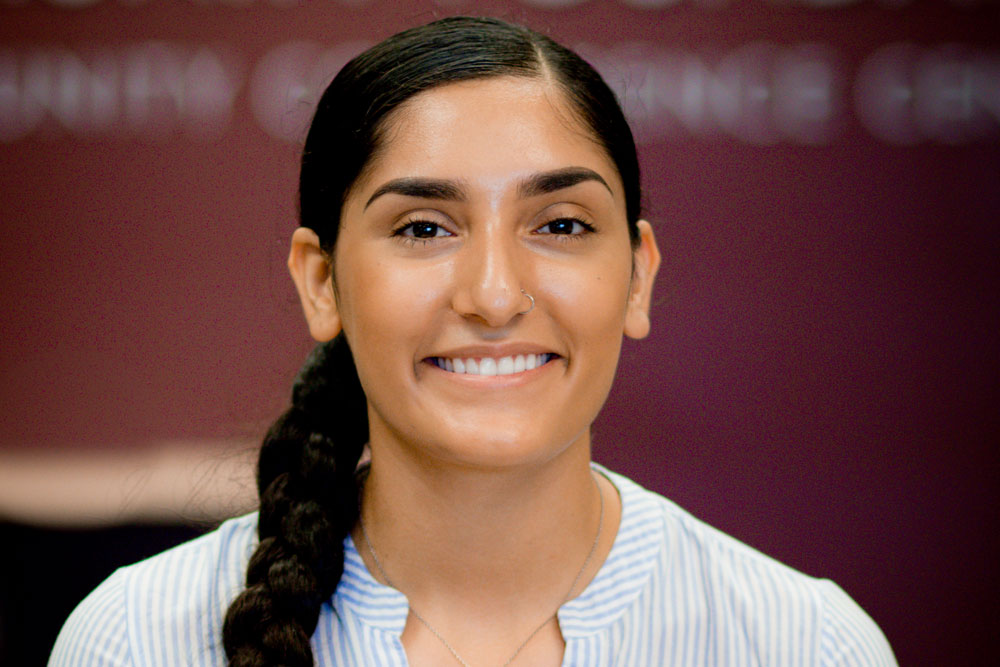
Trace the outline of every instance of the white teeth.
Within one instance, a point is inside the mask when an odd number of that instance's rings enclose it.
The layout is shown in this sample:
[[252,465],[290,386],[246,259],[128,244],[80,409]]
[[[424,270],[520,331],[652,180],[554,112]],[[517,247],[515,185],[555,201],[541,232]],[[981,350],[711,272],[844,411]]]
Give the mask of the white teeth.
[[513,365],[513,373],[517,373],[522,372],[526,369],[525,359],[524,355],[518,355],[514,358]]
[[498,359],[487,357],[479,358],[437,358],[437,365],[447,371],[459,374],[467,374],[489,376],[501,376],[515,374],[534,369],[543,365],[551,358],[551,354],[529,354],[527,355],[506,356]]
[[513,374],[515,366],[513,358],[509,356],[503,357],[497,362],[497,375],[506,375]]

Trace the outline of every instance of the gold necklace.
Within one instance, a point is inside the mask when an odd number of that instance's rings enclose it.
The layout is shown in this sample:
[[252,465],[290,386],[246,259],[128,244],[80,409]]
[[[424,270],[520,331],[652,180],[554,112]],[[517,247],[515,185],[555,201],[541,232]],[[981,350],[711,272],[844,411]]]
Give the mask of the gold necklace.
[[[568,601],[596,551],[602,530],[604,514],[604,499],[596,478],[591,476],[600,499],[600,508],[598,528],[594,541],[584,562],[574,579],[566,595],[561,601],[553,614],[549,616],[527,636],[510,657],[504,662],[502,667],[508,667],[535,635],[539,633],[556,615],[560,607]],[[359,513],[359,520],[360,528],[370,554],[377,569],[386,584],[392,588],[396,588],[386,573],[368,535],[363,518],[363,513]],[[437,637],[463,667],[470,667],[451,644],[411,605],[408,610],[433,634]]]

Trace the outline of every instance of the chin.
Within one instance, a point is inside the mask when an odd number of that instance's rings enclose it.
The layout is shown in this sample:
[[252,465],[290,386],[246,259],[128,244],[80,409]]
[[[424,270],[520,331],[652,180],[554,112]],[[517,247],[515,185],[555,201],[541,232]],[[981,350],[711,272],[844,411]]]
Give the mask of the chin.
[[[542,438],[537,431],[526,433],[521,430],[507,430],[496,428],[488,431],[478,428],[460,430],[445,441],[438,441],[433,447],[425,447],[423,451],[444,463],[482,469],[495,469],[542,465],[560,456],[570,449],[578,446],[589,447],[589,438],[554,435]],[[487,438],[483,437],[484,432],[491,435]]]

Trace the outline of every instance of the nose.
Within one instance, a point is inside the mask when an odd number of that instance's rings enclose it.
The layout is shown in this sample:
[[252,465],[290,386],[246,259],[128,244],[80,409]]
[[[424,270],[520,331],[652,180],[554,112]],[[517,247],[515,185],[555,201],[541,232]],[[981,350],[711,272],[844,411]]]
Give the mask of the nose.
[[528,299],[522,291],[524,276],[528,268],[524,250],[516,239],[501,232],[470,239],[460,252],[459,265],[456,269],[456,283],[452,304],[455,311],[467,318],[477,320],[490,327],[503,327],[518,315],[529,309]]

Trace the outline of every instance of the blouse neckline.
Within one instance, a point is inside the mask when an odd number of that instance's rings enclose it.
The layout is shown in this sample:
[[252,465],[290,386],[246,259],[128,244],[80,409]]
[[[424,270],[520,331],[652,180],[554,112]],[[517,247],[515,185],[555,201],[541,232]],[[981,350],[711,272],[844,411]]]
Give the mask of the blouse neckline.
[[[592,470],[607,477],[619,494],[622,506],[621,521],[611,549],[605,561],[581,594],[561,606],[557,614],[563,636],[566,641],[600,632],[614,623],[624,614],[646,586],[657,561],[656,555],[663,546],[662,516],[654,499],[637,484],[592,462]],[[409,611],[408,600],[403,593],[377,581],[368,570],[350,534],[344,540],[344,573],[334,595],[334,609],[341,604],[366,624],[398,636],[402,634]]]

